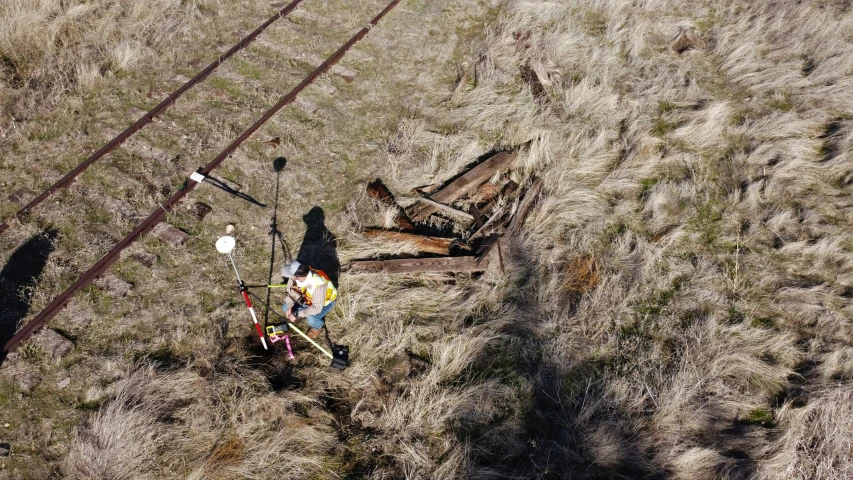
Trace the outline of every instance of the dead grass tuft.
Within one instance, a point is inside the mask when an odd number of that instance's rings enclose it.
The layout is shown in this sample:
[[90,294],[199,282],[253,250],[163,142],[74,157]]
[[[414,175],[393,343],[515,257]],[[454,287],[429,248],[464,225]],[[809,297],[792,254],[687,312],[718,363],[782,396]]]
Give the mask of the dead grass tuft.
[[567,281],[565,287],[566,291],[572,293],[584,294],[590,291],[598,285],[599,279],[598,265],[594,257],[590,255],[584,255],[570,261],[567,267]]
[[221,476],[224,469],[239,463],[243,454],[246,445],[240,437],[235,436],[226,439],[216,444],[207,461],[205,475],[211,479],[228,478]]

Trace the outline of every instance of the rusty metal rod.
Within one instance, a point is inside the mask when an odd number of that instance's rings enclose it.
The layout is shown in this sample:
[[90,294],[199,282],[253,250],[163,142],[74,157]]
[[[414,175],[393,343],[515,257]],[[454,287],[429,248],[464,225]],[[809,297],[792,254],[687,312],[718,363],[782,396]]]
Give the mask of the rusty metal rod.
[[[120,241],[103,257],[76,281],[57,297],[44,309],[19,330],[3,347],[3,353],[11,352],[53,318],[67,305],[78,291],[87,286],[118,259],[121,252],[150,230],[188,194],[193,190],[198,183],[189,179],[185,188],[172,195],[164,204],[160,205],[128,235]],[[368,25],[357,33],[353,37],[272,107],[242,134],[238,137],[200,171],[205,176],[219,166],[227,157],[276,113],[288,104],[293,102],[298,94],[318,77],[338,62],[349,49],[362,38],[392,9],[402,0],[393,0],[386,8],[370,21]]]
[[68,187],[73,181],[78,176],[92,164],[112,151],[145,126],[150,123],[188,90],[205,79],[217,68],[229,58],[252,43],[264,30],[277,20],[289,14],[302,0],[294,0],[247,36],[241,40],[152,109],[146,113],[133,124],[81,163],[71,171],[23,207],[8,220],[0,226],[0,234],[8,229],[12,220],[19,219],[57,190]]

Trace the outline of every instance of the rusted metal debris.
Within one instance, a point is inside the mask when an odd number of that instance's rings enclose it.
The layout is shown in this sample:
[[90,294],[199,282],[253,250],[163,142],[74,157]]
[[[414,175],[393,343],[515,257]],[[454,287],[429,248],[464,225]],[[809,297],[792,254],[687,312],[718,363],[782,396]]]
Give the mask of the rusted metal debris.
[[[543,182],[534,176],[521,195],[516,195],[519,184],[510,179],[500,187],[492,184],[482,187],[487,180],[511,167],[516,153],[501,152],[469,170],[440,189],[416,187],[412,192],[421,196],[432,190],[428,198],[419,198],[407,209],[420,222],[427,221],[432,214],[443,214],[445,221],[451,221],[449,217],[466,220],[470,225],[455,225],[454,231],[466,230],[471,233],[451,238],[436,237],[425,233],[427,227],[414,222],[405,223],[405,232],[375,229],[369,229],[364,232],[365,237],[381,241],[406,242],[422,254],[442,255],[437,257],[353,260],[348,266],[348,272],[381,272],[393,274],[404,274],[428,272],[478,272],[486,270],[491,258],[503,267],[503,250],[508,248],[508,239],[519,231],[536,200],[541,194]],[[368,192],[383,203],[399,208],[390,191],[378,179],[368,185]],[[468,211],[453,205],[456,201],[465,201]],[[443,199],[445,204],[435,199]]]
[[377,179],[367,185],[367,192],[371,197],[396,210],[395,222],[402,231],[411,232],[415,230],[415,227],[411,220],[403,209],[399,205],[392,194],[380,179]]

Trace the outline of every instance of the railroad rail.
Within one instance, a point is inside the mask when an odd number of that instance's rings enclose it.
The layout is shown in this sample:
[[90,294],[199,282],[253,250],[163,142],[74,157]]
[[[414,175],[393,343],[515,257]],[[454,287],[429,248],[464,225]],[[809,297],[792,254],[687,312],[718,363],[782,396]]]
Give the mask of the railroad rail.
[[142,116],[129,127],[115,137],[46,190],[34,198],[0,226],[0,235],[9,228],[12,220],[21,218],[59,189],[66,188],[84,171],[91,165],[111,152],[144,127],[149,124],[187,91],[204,80],[229,58],[251,44],[260,34],[277,20],[286,16],[304,0],[294,0],[279,11],[260,26],[233,46],[153,108]]
[[[176,192],[164,203],[160,205],[130,233],[115,245],[110,251],[17,332],[3,347],[2,356],[11,352],[58,314],[72,299],[77,292],[88,285],[96,278],[101,275],[120,257],[120,253],[149,231],[187,195],[193,190],[198,183],[188,178],[185,188]],[[393,0],[363,28],[283,97],[203,168],[199,173],[206,175],[215,169],[247,139],[281,109],[295,100],[298,94],[340,60],[352,46],[360,40],[389,12],[399,4],[401,0]]]

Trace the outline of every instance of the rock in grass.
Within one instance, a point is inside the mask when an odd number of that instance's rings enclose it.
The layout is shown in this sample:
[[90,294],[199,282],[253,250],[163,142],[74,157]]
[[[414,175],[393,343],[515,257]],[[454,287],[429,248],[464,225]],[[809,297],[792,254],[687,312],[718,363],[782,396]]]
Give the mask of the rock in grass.
[[126,116],[131,119],[136,120],[142,117],[146,112],[146,111],[141,109],[141,108],[135,106],[126,111]]
[[0,457],[7,457],[10,455],[11,451],[11,446],[9,443],[5,442],[0,442]]
[[13,378],[20,391],[26,394],[30,394],[42,381],[42,377],[35,371],[26,370],[19,372],[13,376]]
[[66,377],[58,382],[57,381],[57,386],[59,389],[63,389],[67,388],[70,384],[71,383],[71,379],[70,377]]
[[157,259],[157,255],[151,252],[145,251],[140,252],[132,253],[131,258],[133,259],[142,265],[149,268],[153,266]]
[[151,235],[163,241],[173,247],[177,247],[183,244],[189,236],[188,234],[172,226],[165,223],[160,223],[155,226],[151,233]]
[[58,364],[64,356],[68,354],[73,349],[74,343],[70,340],[57,332],[49,328],[43,329],[33,337],[33,341],[41,350],[45,352]]
[[193,213],[199,220],[203,220],[207,214],[208,215],[212,211],[212,207],[206,204],[200,202],[196,202],[191,208]]
[[108,273],[99,277],[93,282],[95,286],[102,290],[106,291],[118,297],[123,297],[133,288],[133,284],[124,280],[113,274]]
[[334,65],[331,69],[332,74],[337,75],[348,83],[352,83],[356,79],[357,75],[355,71],[339,65]]

